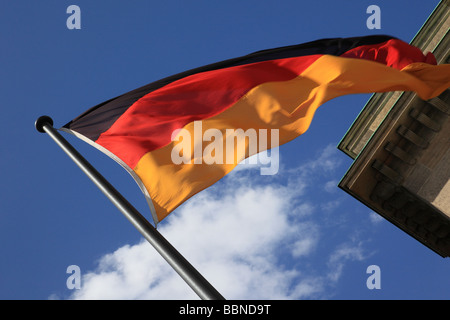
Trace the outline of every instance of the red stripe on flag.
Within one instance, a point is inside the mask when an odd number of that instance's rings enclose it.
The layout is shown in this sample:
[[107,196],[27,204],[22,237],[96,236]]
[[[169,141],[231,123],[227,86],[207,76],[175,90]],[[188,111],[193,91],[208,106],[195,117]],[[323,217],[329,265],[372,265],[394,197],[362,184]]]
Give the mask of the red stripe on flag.
[[436,60],[433,54],[429,52],[425,57],[421,50],[402,41],[397,39],[393,39],[379,44],[366,45],[354,48],[341,55],[343,57],[365,59],[375,61],[400,70],[412,63],[418,62],[422,62],[435,65],[437,64]]
[[135,103],[112,125],[110,129],[100,135],[96,142],[112,152],[126,163],[130,168],[134,168],[141,157],[146,153],[162,147],[171,142],[171,135],[174,130],[182,128],[187,124],[193,121],[209,118],[222,112],[231,106],[253,88],[265,82],[290,80],[296,77],[322,55],[312,55],[299,57],[267,61],[216,70],[195,74],[171,83],[146,95]]

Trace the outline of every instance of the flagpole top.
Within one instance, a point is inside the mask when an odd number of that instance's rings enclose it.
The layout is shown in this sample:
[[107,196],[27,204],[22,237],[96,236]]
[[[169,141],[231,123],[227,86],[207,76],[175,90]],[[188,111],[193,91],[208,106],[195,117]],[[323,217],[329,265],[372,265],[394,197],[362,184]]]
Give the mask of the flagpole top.
[[44,115],[40,117],[35,121],[35,126],[37,131],[45,134],[44,125],[48,124],[52,126],[53,126],[53,121],[51,117]]

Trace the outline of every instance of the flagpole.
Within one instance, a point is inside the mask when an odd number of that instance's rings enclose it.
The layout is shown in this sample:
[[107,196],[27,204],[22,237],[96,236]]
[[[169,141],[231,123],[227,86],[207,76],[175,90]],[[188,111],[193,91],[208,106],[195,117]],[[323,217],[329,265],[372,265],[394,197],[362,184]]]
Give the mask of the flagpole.
[[48,134],[61,148],[82,170],[123,214],[172,267],[194,291],[202,300],[224,300],[224,297],[194,268],[148,221],[145,217],[141,215],[137,209],[133,206],[103,177],[77,150],[54,129],[53,124],[53,120],[47,116],[41,116],[36,120],[35,125],[36,129],[40,132]]

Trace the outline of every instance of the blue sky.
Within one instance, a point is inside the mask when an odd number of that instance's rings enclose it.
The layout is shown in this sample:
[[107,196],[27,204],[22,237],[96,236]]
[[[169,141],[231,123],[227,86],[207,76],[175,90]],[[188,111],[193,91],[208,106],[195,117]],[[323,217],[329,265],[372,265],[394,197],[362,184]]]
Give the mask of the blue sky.
[[[319,2],[299,1],[33,1],[18,0],[0,2],[1,71],[0,75],[2,113],[0,131],[2,181],[0,187],[0,299],[198,299],[191,290],[154,251],[120,213],[46,135],[36,133],[34,122],[41,114],[51,115],[57,128],[92,106],[157,79],[195,67],[264,49],[306,42],[321,38],[387,34],[410,41],[439,1],[325,0]],[[450,299],[449,260],[443,259],[336,187],[352,161],[335,147],[371,95],[356,95],[338,98],[321,106],[307,134],[279,148],[281,169],[275,176],[262,176],[252,168],[237,170],[208,189],[189,200],[157,227],[161,232],[227,299]],[[146,216],[151,219],[146,202],[135,182],[118,164],[82,141],[65,134],[67,139]],[[68,30],[66,8],[73,3],[81,7],[81,30]],[[373,3],[381,8],[381,30],[368,30],[366,8]],[[69,265],[79,265],[82,277],[81,289],[69,290],[66,285]],[[380,267],[381,289],[368,290],[366,284],[370,264]]]

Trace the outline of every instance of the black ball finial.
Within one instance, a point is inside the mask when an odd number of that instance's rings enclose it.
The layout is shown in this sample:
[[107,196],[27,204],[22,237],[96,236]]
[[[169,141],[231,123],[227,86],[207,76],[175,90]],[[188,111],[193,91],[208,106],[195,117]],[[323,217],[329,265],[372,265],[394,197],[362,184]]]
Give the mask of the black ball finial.
[[45,133],[44,126],[44,125],[48,124],[52,126],[53,126],[53,121],[51,117],[45,115],[40,117],[35,121],[35,126],[38,132]]

